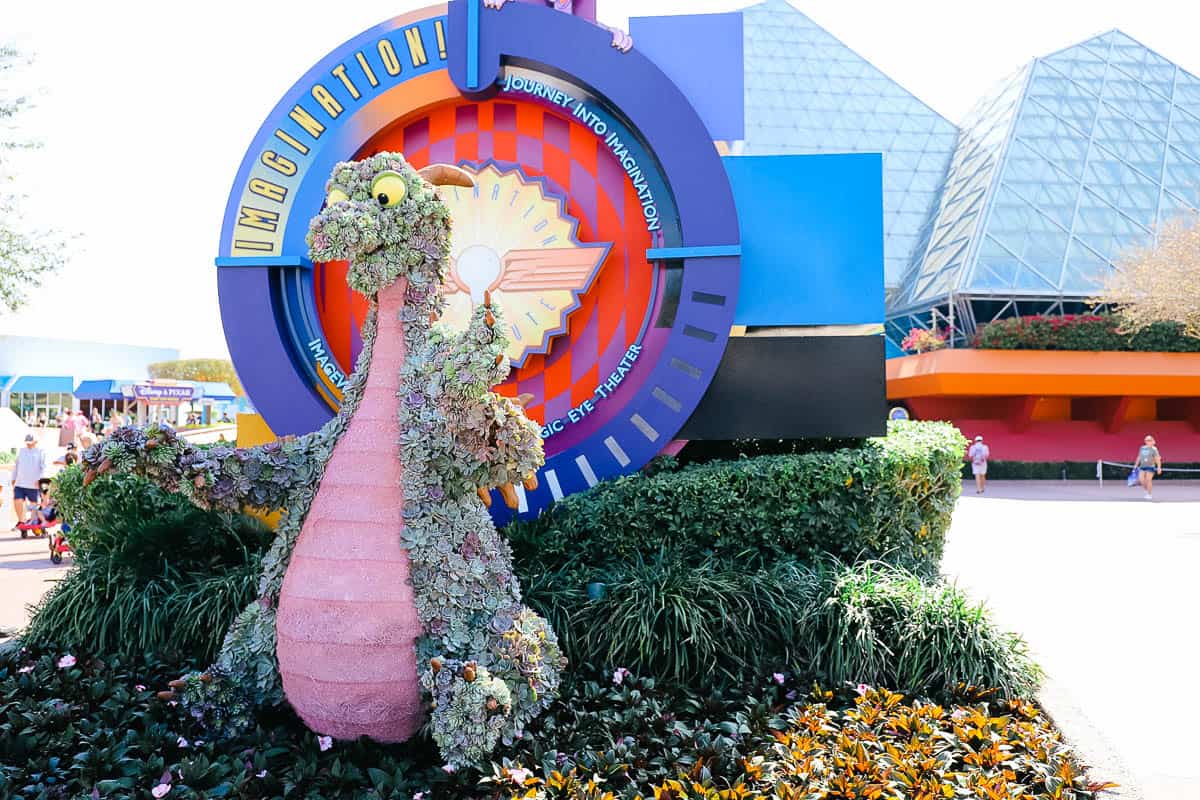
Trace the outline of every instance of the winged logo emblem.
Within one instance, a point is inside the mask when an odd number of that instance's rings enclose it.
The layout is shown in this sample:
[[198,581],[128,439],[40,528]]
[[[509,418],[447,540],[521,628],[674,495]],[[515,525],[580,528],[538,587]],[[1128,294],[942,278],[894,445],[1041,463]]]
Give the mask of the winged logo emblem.
[[502,169],[491,162],[482,168],[463,167],[474,174],[477,184],[474,189],[457,189],[442,195],[452,213],[451,270],[443,287],[448,303],[442,321],[464,330],[473,308],[481,303],[486,291],[502,309],[510,340],[507,356],[518,367],[533,353],[547,353],[552,339],[567,330],[567,319],[597,276],[612,243],[583,243],[577,239],[578,220],[568,214],[563,200],[546,194],[544,181],[527,178],[519,168]]

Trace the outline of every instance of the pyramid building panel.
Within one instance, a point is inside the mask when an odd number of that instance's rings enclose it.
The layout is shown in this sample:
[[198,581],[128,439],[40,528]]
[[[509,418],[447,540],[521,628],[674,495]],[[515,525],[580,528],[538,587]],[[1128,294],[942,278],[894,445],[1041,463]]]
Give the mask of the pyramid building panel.
[[951,167],[924,252],[917,254],[892,301],[891,315],[907,324],[913,315],[937,306],[956,305],[969,329],[982,316],[1035,310],[1039,304],[1082,304],[1096,292],[1126,250],[1150,241],[1158,225],[1200,207],[1200,80],[1115,29],[1031,63],[979,105],[962,126]]
[[884,231],[885,275],[888,287],[895,286],[923,243],[922,234],[941,189],[957,138],[956,127],[784,0],[772,0],[743,10],[745,73],[745,140],[737,144],[734,151],[743,155],[883,152]]

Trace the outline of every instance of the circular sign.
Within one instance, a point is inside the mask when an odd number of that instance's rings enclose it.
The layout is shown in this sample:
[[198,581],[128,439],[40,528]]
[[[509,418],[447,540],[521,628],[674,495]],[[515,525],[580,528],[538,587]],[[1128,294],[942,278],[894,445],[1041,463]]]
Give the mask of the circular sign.
[[[713,256],[698,230],[736,246],[736,220],[727,179],[702,125],[677,89],[643,56],[613,52],[602,30],[546,8],[512,7],[482,16],[504,42],[504,21],[551,28],[556,41],[577,38],[572,50],[504,61],[486,93],[463,94],[450,79],[459,37],[443,7],[398,17],[351,40],[313,68],[274,110],[250,147],[229,200],[218,261],[222,312],[231,354],[252,399],[276,434],[311,431],[334,413],[358,351],[368,301],[347,288],[344,263],[309,264],[303,242],[308,219],[320,209],[331,165],[383,151],[400,151],[417,168],[437,162],[458,164],[474,174],[478,185],[447,197],[454,218],[445,322],[461,326],[487,290],[504,311],[512,372],[498,393],[534,395],[527,413],[542,425],[547,457],[538,490],[520,493],[521,512],[531,513],[598,480],[637,469],[667,445],[697,405],[721,358],[737,301],[737,254]],[[627,88],[662,93],[651,114],[632,109],[621,99]],[[686,140],[651,141],[646,122]],[[703,199],[692,186],[699,175],[707,178]],[[614,75],[625,76],[605,94],[599,88]],[[723,213],[723,226],[700,218]],[[554,60],[554,71],[534,66]]]

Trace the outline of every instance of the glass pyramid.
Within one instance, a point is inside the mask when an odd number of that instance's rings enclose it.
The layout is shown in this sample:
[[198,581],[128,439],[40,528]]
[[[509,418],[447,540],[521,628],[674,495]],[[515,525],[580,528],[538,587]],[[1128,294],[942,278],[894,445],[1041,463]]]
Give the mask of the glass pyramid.
[[784,0],[770,0],[743,10],[745,74],[745,140],[732,145],[733,154],[757,155],[868,152],[883,152],[885,285],[894,288],[922,245],[922,232],[935,206],[958,136],[957,128]]
[[1011,298],[1081,301],[1093,296],[1124,250],[1150,239],[1156,226],[1188,209],[1200,208],[1200,80],[1115,29],[1030,63],[978,105],[962,126],[946,185],[929,228],[927,245],[912,263],[892,301],[889,316],[954,302]]

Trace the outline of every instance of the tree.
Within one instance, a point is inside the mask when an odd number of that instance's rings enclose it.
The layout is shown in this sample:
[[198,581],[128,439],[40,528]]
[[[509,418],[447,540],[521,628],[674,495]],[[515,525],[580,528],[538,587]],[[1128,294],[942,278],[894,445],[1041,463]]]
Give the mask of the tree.
[[243,396],[244,392],[231,361],[219,359],[184,359],[173,361],[151,363],[147,368],[149,375],[153,378],[196,381],[223,382],[228,383],[236,395]]
[[59,235],[30,228],[23,218],[20,207],[25,196],[14,190],[16,176],[12,162],[13,151],[40,147],[39,143],[18,135],[17,118],[31,107],[30,96],[15,86],[15,74],[20,66],[29,62],[15,49],[0,44],[0,310],[15,311],[26,299],[26,290],[39,287],[44,278],[61,267],[64,262],[65,243]]
[[1100,300],[1113,306],[1120,315],[1125,329],[1133,333],[1157,322],[1176,322],[1182,324],[1186,335],[1200,337],[1200,214],[1194,212],[1160,226],[1156,241],[1131,251],[1122,257],[1106,283]]

